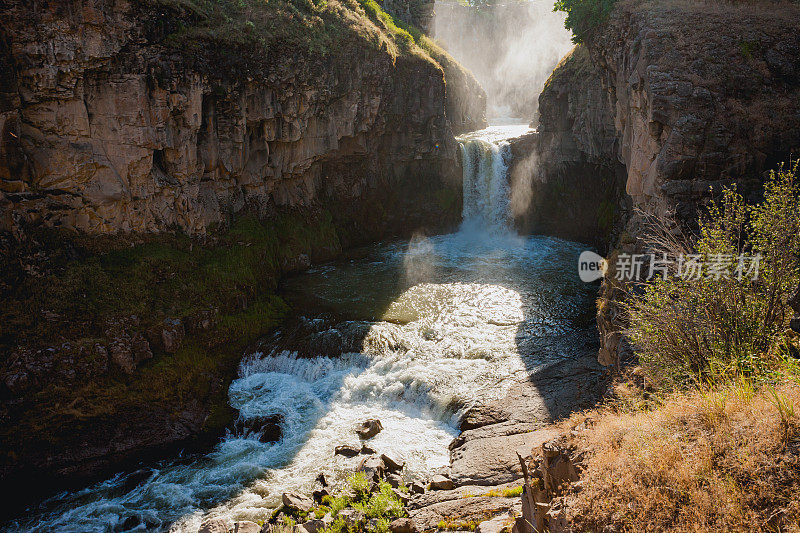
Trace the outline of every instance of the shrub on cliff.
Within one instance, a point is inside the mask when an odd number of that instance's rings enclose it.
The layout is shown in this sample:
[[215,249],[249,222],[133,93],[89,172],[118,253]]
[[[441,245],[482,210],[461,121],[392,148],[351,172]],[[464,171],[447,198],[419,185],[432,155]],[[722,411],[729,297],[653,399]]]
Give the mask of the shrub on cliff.
[[581,43],[599,26],[606,21],[616,1],[617,0],[556,0],[554,7],[554,11],[562,11],[566,13],[565,27],[573,32],[572,42]]
[[[787,300],[800,282],[800,186],[795,180],[796,163],[791,169],[774,172],[764,186],[764,201],[757,205],[746,205],[741,195],[730,189],[724,190],[720,201],[713,203],[707,215],[701,219],[699,237],[693,242],[673,238],[667,231],[657,232],[657,258],[666,256],[673,269],[665,276],[656,276],[641,287],[641,292],[630,296],[625,305],[630,322],[627,333],[639,352],[641,364],[655,384],[669,388],[686,384],[719,381],[738,376],[753,377],[763,376],[779,366],[783,350],[792,337],[786,330],[791,313]],[[683,266],[684,272],[674,271],[675,264]],[[692,273],[687,269],[690,261],[694,264]]]

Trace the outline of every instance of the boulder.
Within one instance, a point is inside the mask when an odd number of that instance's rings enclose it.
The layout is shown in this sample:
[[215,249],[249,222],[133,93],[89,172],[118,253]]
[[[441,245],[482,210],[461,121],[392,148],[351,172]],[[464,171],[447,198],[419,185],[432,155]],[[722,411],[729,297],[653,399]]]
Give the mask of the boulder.
[[359,464],[356,470],[358,472],[364,472],[369,481],[376,482],[383,478],[385,471],[385,466],[382,460],[377,455],[373,455],[364,458]]
[[402,483],[402,477],[396,474],[389,473],[385,475],[385,479],[393,488],[397,489]]
[[442,475],[438,474],[432,477],[429,483],[430,490],[451,490],[455,487],[454,482],[450,479]]
[[393,488],[392,491],[394,494],[404,505],[408,503],[409,499],[409,494],[400,490],[396,488]]
[[314,503],[312,499],[306,496],[295,493],[284,493],[282,496],[282,504],[289,509],[302,512],[308,512],[313,507]]
[[399,518],[390,523],[389,530],[393,533],[416,533],[417,529],[413,520],[409,518]]
[[383,462],[388,472],[395,474],[400,474],[405,466],[405,463],[399,463],[391,458],[385,454],[381,454],[380,458]]
[[262,527],[253,522],[249,521],[238,521],[233,524],[233,533],[260,533]]
[[222,518],[213,518],[203,522],[199,528],[198,533],[233,533],[234,529],[234,525],[231,520]]
[[523,456],[529,455],[531,450],[556,437],[558,432],[549,428],[542,428],[529,424],[504,423],[491,425],[463,432],[453,443],[451,450],[451,477],[457,485],[481,485],[490,486],[499,485],[515,481],[523,477],[517,455],[518,451]]
[[410,492],[413,494],[423,494],[425,491],[425,487],[421,484],[416,482],[412,482],[409,488],[410,488]]
[[161,332],[161,340],[165,352],[170,353],[175,353],[179,349],[185,335],[185,329],[180,319],[176,318],[166,318],[163,323],[163,326]]
[[234,424],[234,435],[245,436],[257,434],[260,442],[277,442],[282,436],[282,430],[283,416],[279,414],[259,416],[242,419],[238,418]]
[[360,450],[360,454],[367,455],[373,455],[377,453],[374,449],[363,444]]
[[366,440],[371,438],[378,434],[383,428],[383,427],[379,419],[368,419],[356,428],[356,432],[361,439]]
[[313,500],[317,503],[321,503],[322,499],[326,496],[330,495],[329,491],[325,488],[324,488],[317,490],[313,491],[312,496]]
[[345,457],[354,457],[360,454],[360,449],[349,445],[343,445],[335,447],[334,455],[341,455]]
[[316,533],[321,530],[325,528],[327,524],[321,519],[315,519],[306,522],[300,525],[296,526],[295,533]]
[[123,342],[115,340],[109,344],[109,353],[111,361],[125,374],[132,375],[135,369],[135,364],[133,355],[129,345]]
[[477,428],[506,421],[511,417],[502,409],[495,405],[489,405],[479,404],[468,409],[461,418],[459,422],[459,428],[462,432],[468,430]]

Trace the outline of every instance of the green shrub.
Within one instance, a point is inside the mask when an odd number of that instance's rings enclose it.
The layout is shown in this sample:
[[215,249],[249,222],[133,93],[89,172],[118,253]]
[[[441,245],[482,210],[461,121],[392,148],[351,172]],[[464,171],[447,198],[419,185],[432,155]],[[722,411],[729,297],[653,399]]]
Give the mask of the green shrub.
[[[800,252],[800,186],[795,182],[796,164],[790,169],[773,172],[764,187],[764,201],[757,205],[746,205],[741,195],[730,189],[724,190],[720,201],[712,203],[707,215],[700,220],[699,236],[694,242],[670,237],[668,232],[656,230],[657,254],[666,253],[670,258],[686,252],[700,255],[702,267],[699,277],[658,276],[639,287],[640,292],[630,295],[625,304],[629,322],[627,334],[635,346],[646,374],[659,385],[669,388],[707,382],[719,382],[736,377],[756,378],[769,375],[781,358],[778,347],[786,342],[785,331],[791,314],[787,301],[800,282],[798,256]],[[739,255],[760,256],[757,276],[740,271]],[[733,275],[718,275],[711,269],[714,264],[720,265]]]
[[353,506],[365,514],[366,518],[398,518],[402,516],[404,512],[403,503],[393,492],[391,486],[385,482],[380,482],[378,490],[370,496],[364,501]]
[[554,7],[554,11],[561,11],[566,13],[565,27],[573,32],[573,36],[572,41],[576,43],[582,43],[595,29],[606,21],[616,1],[617,0],[556,0]]

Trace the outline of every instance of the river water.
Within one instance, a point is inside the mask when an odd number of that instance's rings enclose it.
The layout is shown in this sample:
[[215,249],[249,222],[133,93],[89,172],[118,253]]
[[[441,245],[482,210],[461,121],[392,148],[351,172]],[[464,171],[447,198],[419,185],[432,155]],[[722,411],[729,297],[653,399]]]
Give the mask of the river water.
[[284,282],[283,295],[305,313],[265,342],[261,351],[245,356],[229,392],[231,405],[239,411],[240,422],[280,414],[282,437],[277,443],[260,443],[258,432],[229,433],[210,454],[184,462],[164,462],[132,474],[126,472],[87,488],[58,495],[31,512],[25,520],[10,525],[9,531],[75,532],[114,531],[195,531],[210,515],[255,520],[267,518],[285,490],[311,491],[317,474],[324,471],[329,479],[340,480],[359,460],[333,455],[334,447],[343,444],[360,445],[353,427],[367,418],[379,418],[385,429],[368,443],[375,450],[407,462],[407,479],[423,479],[449,462],[448,445],[457,434],[458,419],[470,405],[500,398],[511,385],[553,360],[552,341],[592,327],[591,301],[596,289],[579,281],[576,265],[582,245],[548,237],[518,235],[510,228],[506,138],[523,133],[527,126],[511,124],[474,133],[460,139],[464,166],[464,221],[457,233],[379,244],[359,251],[355,259],[322,265]]

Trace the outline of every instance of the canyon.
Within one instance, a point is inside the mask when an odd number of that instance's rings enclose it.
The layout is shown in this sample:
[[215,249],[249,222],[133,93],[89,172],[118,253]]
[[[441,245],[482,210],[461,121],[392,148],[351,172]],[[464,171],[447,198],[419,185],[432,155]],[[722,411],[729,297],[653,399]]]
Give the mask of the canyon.
[[[373,13],[368,3],[332,2],[297,15],[325,39],[258,46],[229,37],[198,38],[186,30],[204,16],[184,1],[73,0],[69,2],[0,3],[4,22],[0,35],[0,199],[6,323],[0,333],[2,392],[0,478],[18,494],[7,514],[54,491],[41,485],[77,486],[184,451],[207,451],[229,430],[237,416],[227,404],[229,390],[245,390],[244,379],[262,373],[287,373],[310,387],[320,385],[317,364],[335,376],[338,362],[306,360],[238,364],[243,355],[269,351],[269,336],[289,313],[282,300],[295,274],[313,269],[296,283],[316,284],[314,268],[336,258],[341,271],[366,261],[397,261],[393,251],[362,248],[391,238],[410,237],[406,258],[433,253],[438,276],[452,266],[444,258],[478,252],[430,236],[454,230],[469,214],[467,146],[459,135],[486,127],[487,95],[479,80],[415,28],[434,34],[433,11],[456,12],[464,6],[393,0],[380,4],[390,20]],[[794,5],[783,11],[749,5],[618,1],[601,31],[588,36],[561,60],[546,81],[530,73],[510,93],[532,86],[517,108],[535,129],[508,139],[500,162],[507,167],[510,222],[521,235],[545,235],[584,243],[607,255],[645,250],[644,217],[654,215],[692,228],[703,206],[723,186],[736,185],[748,198],[756,198],[765,173],[800,151],[800,37]],[[618,303],[625,289],[611,277],[601,283],[596,314],[573,335],[542,348],[519,332],[511,336],[520,350],[552,358],[545,368],[526,361],[493,397],[450,405],[444,384],[428,391],[448,417],[437,413],[435,440],[453,442],[441,462],[455,487],[425,494],[409,503],[410,515],[427,531],[445,520],[473,521],[518,507],[518,499],[464,495],[509,489],[524,476],[514,450],[531,451],[555,436],[546,424],[597,401],[607,377],[595,363],[617,368],[632,355]],[[122,289],[111,303],[65,305],[61,300],[93,299],[86,288],[56,296],[40,288],[68,282],[90,287],[96,273],[156,271],[155,284],[164,284],[199,265],[218,276],[217,254],[241,253],[253,281],[223,280],[205,300],[190,291],[146,293]],[[409,335],[404,320],[375,321],[377,310],[366,327],[338,321],[312,333],[315,353],[342,354],[362,342],[392,343],[392,349],[413,352],[441,335],[442,323]],[[195,374],[178,375],[154,398],[146,389],[155,372],[177,360],[197,361],[193,348],[212,362]],[[357,360],[357,393],[395,375],[376,362]],[[511,251],[502,265],[538,267],[540,245],[521,260]],[[308,347],[293,336],[282,347],[302,353]],[[324,296],[302,298],[300,306],[319,307]],[[230,324],[253,319],[261,323],[256,329]],[[129,313],[130,298],[149,302]],[[493,316],[493,332],[509,325]],[[229,506],[249,509],[246,496]],[[185,379],[201,382],[199,388],[183,388]],[[514,293],[488,295],[508,301]],[[345,22],[330,28],[330,16]]]

